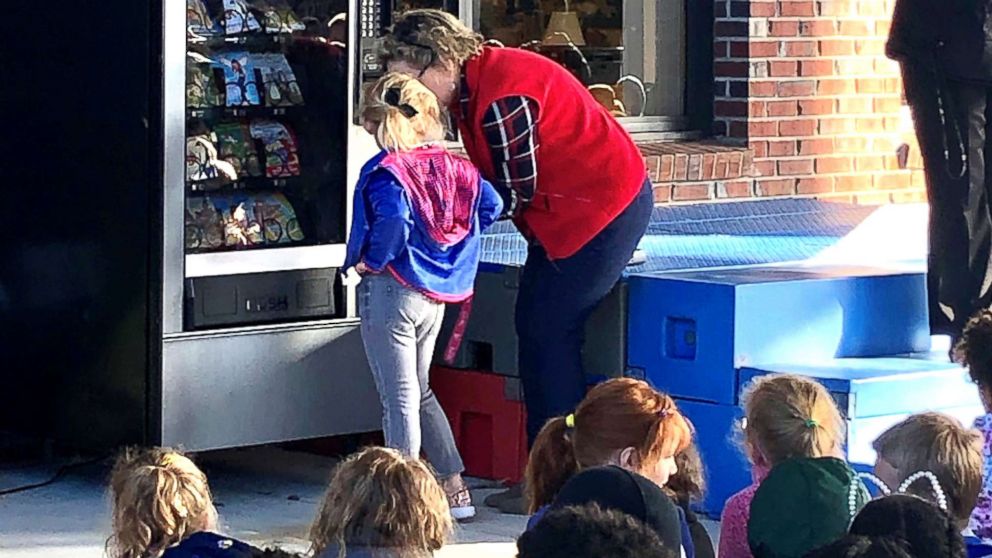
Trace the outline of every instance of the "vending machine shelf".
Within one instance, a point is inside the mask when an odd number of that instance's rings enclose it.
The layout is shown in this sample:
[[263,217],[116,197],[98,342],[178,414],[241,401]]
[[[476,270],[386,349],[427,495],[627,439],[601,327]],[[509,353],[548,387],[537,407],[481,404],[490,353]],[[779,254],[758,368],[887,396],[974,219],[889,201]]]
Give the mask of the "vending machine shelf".
[[283,247],[197,254],[188,254],[185,258],[185,277],[189,278],[245,274],[289,270],[313,269],[333,267],[341,267],[344,263],[346,247],[342,244],[330,244],[328,245]]

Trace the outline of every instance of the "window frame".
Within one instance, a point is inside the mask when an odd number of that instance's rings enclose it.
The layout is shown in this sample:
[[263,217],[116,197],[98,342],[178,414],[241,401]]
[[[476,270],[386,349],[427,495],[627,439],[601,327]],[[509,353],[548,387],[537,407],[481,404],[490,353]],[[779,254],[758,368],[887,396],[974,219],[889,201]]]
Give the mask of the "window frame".
[[[680,135],[699,137],[710,135],[713,127],[714,84],[713,80],[714,46],[714,2],[694,0],[683,0],[685,7],[686,36],[685,53],[685,81],[683,85],[684,114],[680,116],[631,116],[618,119],[628,132],[635,136],[664,134],[668,137]],[[479,16],[475,8],[479,0],[462,0],[458,2],[460,20],[474,30],[480,30]]]

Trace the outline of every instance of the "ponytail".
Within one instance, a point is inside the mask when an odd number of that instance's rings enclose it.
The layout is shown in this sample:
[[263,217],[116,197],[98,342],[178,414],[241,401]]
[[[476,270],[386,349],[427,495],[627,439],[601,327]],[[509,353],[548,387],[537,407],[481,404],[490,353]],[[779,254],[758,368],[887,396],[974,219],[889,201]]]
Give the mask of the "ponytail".
[[529,510],[531,514],[552,502],[559,491],[570,478],[575,475],[579,468],[575,457],[572,439],[565,417],[557,417],[548,421],[537,436],[531,451],[525,474],[526,482],[526,496]]

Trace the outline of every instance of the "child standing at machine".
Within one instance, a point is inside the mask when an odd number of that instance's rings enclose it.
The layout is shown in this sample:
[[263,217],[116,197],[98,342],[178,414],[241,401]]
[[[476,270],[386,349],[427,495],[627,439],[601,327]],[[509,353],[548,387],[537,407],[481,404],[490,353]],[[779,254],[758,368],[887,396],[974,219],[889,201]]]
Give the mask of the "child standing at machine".
[[437,97],[413,77],[388,73],[367,92],[363,110],[364,128],[374,134],[381,151],[364,166],[355,191],[353,219],[344,269],[354,268],[363,278],[359,291],[362,337],[383,407],[383,426],[387,445],[411,457],[419,457],[422,449],[438,474],[455,519],[469,519],[476,514],[467,488],[460,474],[465,471],[448,422],[428,383],[429,370],[446,303],[464,303],[471,298],[481,250],[480,233],[495,221],[503,207],[496,191],[469,162],[444,150],[445,127]]

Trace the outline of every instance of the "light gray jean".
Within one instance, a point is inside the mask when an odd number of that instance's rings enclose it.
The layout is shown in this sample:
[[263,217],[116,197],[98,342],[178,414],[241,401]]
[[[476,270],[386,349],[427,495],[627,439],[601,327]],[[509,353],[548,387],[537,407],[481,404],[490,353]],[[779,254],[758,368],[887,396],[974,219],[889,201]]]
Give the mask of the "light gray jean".
[[464,472],[464,465],[457,449],[449,422],[429,385],[429,372],[445,306],[401,284],[387,272],[382,274],[365,276],[359,286],[359,306],[363,342],[383,408],[383,428],[387,446],[417,458],[421,457],[421,449],[442,480]]

